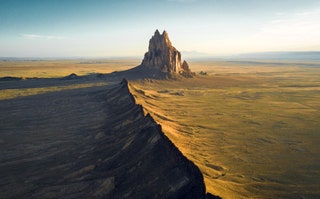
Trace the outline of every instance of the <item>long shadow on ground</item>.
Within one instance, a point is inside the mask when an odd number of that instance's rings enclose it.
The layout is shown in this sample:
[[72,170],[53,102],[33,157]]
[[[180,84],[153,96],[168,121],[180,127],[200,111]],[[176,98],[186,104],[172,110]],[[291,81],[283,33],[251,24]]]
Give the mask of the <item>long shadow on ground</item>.
[[129,91],[127,81],[122,81],[121,83],[67,90],[5,100],[0,100],[0,186],[1,198],[153,198],[205,198],[205,187],[202,175],[197,167],[190,161],[184,157],[181,153],[161,131],[161,127],[148,115],[144,116],[141,106],[136,105],[133,97]]

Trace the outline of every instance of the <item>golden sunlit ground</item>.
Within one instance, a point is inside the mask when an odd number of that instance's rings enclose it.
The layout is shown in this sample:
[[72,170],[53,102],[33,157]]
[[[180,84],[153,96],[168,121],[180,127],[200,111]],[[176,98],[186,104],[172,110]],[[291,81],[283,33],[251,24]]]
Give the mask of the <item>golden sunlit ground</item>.
[[9,76],[15,77],[30,78],[35,77],[42,78],[63,77],[68,75],[72,73],[76,73],[78,75],[87,75],[93,73],[110,73],[116,71],[125,70],[137,66],[140,62],[140,60],[130,60],[132,59],[124,60],[103,60],[105,59],[97,60],[88,60],[85,59],[81,60],[40,60],[36,61],[34,60],[24,61],[26,60],[18,61],[0,61],[0,77]]
[[[320,70],[319,63],[313,62],[276,62],[272,61],[248,62],[206,61],[208,62],[190,62],[191,70],[196,72],[205,71],[208,75],[204,76],[198,75],[194,78],[185,80],[167,80],[137,81],[131,83],[131,90],[137,99],[162,127],[165,133],[187,157],[198,165],[204,175],[207,191],[225,198],[315,198],[320,195],[319,187],[320,181],[320,127],[319,123],[320,115]],[[79,75],[102,72],[106,73],[130,68],[139,64],[139,60],[103,60],[98,62],[82,60],[71,60],[67,61],[42,61],[0,62],[0,76],[33,77],[60,77],[75,73]],[[11,89],[1,90],[0,99],[6,99],[46,92],[65,90],[74,86],[81,88],[102,85],[103,83],[94,83],[55,87],[37,88],[33,90],[22,89]]]
[[[296,198],[303,197],[310,198],[319,196],[320,170],[320,128],[319,124],[320,114],[320,68],[301,67],[297,65],[282,67],[271,64],[266,66],[239,64],[230,64],[223,62],[220,67],[219,63],[206,63],[197,69],[206,71],[211,75],[180,81],[142,81],[134,83],[132,87],[138,100],[153,117],[163,126],[163,130],[185,155],[199,166],[203,173],[208,191],[224,198]],[[197,63],[193,66],[201,66],[201,63]]]

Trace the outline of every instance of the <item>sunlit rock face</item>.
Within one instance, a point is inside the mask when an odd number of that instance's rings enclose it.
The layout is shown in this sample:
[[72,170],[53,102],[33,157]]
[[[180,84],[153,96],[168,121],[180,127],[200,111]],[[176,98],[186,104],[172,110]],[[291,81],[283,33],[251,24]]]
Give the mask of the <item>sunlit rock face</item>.
[[157,29],[155,33],[152,37],[149,42],[149,48],[147,53],[145,53],[144,58],[141,64],[143,66],[160,69],[159,70],[162,72],[172,73],[176,73],[182,75],[186,77],[192,77],[192,74],[186,61],[181,62],[181,53],[174,47],[172,45],[169,39],[167,32],[165,30],[161,35]]

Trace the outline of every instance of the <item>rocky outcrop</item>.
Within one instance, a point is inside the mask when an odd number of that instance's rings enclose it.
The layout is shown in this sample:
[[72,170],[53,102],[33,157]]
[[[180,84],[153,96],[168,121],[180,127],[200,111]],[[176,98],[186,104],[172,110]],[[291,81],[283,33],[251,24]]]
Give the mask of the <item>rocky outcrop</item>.
[[172,46],[168,35],[165,30],[161,35],[157,29],[154,35],[150,40],[148,52],[146,52],[143,60],[141,65],[146,67],[155,68],[165,73],[176,73],[182,75],[186,77],[192,77],[192,74],[186,61],[181,62],[181,54],[176,48]]
[[123,71],[119,71],[111,73],[112,74],[99,75],[99,77],[108,79],[112,81],[120,81],[124,78],[129,80],[146,79],[176,79],[181,77],[185,77],[189,78],[194,76],[194,73],[192,73],[187,62],[181,60],[181,54],[176,48],[172,46],[168,35],[165,30],[161,35],[157,29],[155,33],[152,37],[149,42],[148,52],[146,52],[142,61],[140,65],[131,69]]

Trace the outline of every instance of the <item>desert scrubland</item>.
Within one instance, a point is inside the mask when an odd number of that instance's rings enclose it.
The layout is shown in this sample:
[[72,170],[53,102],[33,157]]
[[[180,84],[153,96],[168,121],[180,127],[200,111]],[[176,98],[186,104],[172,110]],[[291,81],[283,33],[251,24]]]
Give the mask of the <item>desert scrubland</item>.
[[181,153],[163,133],[159,125],[149,116],[144,116],[141,106],[137,105],[129,90],[127,81],[111,82],[104,78],[98,78],[78,79],[74,75],[69,78],[50,78],[19,80],[12,78],[3,78],[0,82],[1,95],[0,108],[0,198],[127,198],[205,198],[206,193],[202,173],[191,161],[184,157]]
[[[189,62],[190,69],[198,74],[192,78],[181,78],[174,80],[153,80],[149,79],[130,81],[130,90],[134,96],[137,103],[142,105],[145,113],[150,113],[157,123],[161,124],[163,132],[182,152],[189,159],[199,167],[204,177],[207,191],[223,198],[317,198],[320,194],[319,190],[320,178],[320,127],[319,123],[320,115],[320,63],[303,61],[275,61],[271,60],[253,61],[221,61],[197,61]],[[138,60],[94,61],[0,61],[0,77],[10,76],[28,78],[32,77],[47,78],[53,78],[62,77],[72,73],[79,75],[85,75],[95,73],[106,73],[130,68],[138,64]],[[10,81],[0,81],[1,92],[0,97],[0,103],[6,103],[6,111],[20,109],[7,101],[41,94],[47,96],[49,100],[52,93],[62,92],[62,96],[69,92],[82,91],[77,99],[95,100],[95,91],[102,93],[104,87],[112,83],[100,80],[90,80],[73,84],[73,80],[68,81],[48,80],[57,82],[53,84],[39,83],[34,80],[12,80]],[[16,121],[5,121],[6,128],[15,128]],[[53,106],[66,103],[62,97],[57,101],[51,100]],[[97,111],[100,115],[100,108],[91,101],[90,106],[93,111]],[[45,109],[40,113],[45,115],[56,109]],[[87,127],[75,120],[71,124]],[[93,96],[89,97],[84,93],[92,91]],[[0,139],[2,146],[6,142],[4,137]],[[90,120],[101,122],[101,118],[97,120],[90,116]],[[207,75],[198,75],[199,71],[204,71]],[[25,110],[30,111],[25,105],[21,105]],[[73,133],[69,139],[76,139]],[[82,121],[87,117],[81,115]],[[105,104],[100,99],[99,104]],[[65,104],[72,107],[77,105]],[[78,106],[76,110],[82,112]],[[68,125],[66,128],[74,129]]]
[[224,198],[295,198],[299,197],[314,198],[319,197],[320,169],[320,133],[319,121],[320,117],[320,72],[319,63],[311,63],[278,61],[243,61],[233,62],[219,61],[215,62],[195,62],[190,64],[193,71],[204,71],[207,75],[181,81],[141,81],[133,84],[133,89],[138,100],[145,108],[162,126],[165,133],[187,157],[198,165],[203,173],[208,191]]

